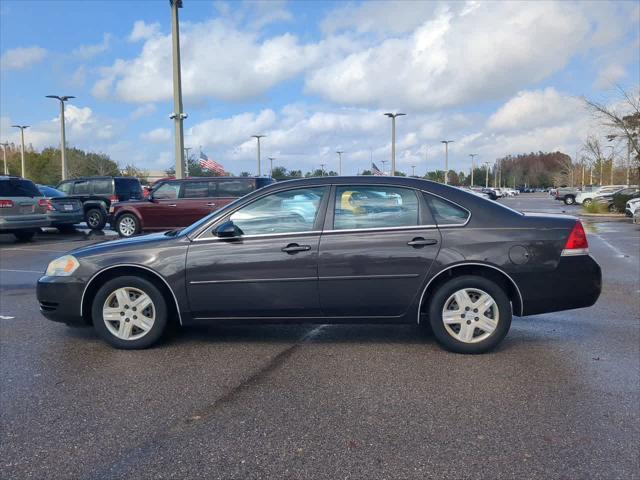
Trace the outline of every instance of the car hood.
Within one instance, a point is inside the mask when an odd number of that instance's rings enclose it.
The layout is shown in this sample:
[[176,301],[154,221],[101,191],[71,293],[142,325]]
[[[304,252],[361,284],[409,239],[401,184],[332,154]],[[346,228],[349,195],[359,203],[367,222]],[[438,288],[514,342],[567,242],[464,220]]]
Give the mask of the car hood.
[[120,251],[139,250],[144,250],[152,248],[165,243],[178,241],[184,238],[171,235],[167,235],[166,232],[160,232],[158,233],[138,236],[130,238],[107,241],[92,245],[78,248],[73,250],[68,253],[80,258],[95,255],[102,255],[106,253],[115,253]]

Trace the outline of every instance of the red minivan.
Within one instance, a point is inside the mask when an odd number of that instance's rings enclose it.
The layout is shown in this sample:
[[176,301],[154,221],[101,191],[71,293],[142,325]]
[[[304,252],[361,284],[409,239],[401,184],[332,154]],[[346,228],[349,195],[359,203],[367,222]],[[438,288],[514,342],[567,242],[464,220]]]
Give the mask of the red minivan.
[[201,177],[178,180],[174,179],[164,180],[156,184],[146,199],[138,201],[119,202],[111,206],[109,220],[111,225],[121,237],[130,237],[144,231],[159,231],[185,227],[242,196],[275,182],[271,177]]

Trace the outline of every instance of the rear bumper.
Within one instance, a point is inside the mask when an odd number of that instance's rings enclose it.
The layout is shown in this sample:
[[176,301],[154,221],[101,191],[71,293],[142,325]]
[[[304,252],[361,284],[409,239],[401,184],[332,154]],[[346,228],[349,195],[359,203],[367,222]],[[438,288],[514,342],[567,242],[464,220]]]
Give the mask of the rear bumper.
[[48,214],[49,221],[53,226],[57,225],[68,224],[75,224],[80,223],[84,221],[84,215],[81,210],[80,212],[68,213],[52,213]]
[[49,226],[50,222],[45,214],[40,215],[32,215],[5,217],[0,217],[0,232],[9,232],[30,229],[35,229]]
[[540,272],[528,274],[514,275],[516,281],[523,297],[523,316],[594,306],[600,295],[602,286],[602,278],[601,269],[597,262],[589,255],[580,255],[571,257],[561,257],[556,269],[549,272]]
[[85,285],[83,281],[73,277],[55,277],[43,276],[38,280],[36,292],[37,298],[40,305],[40,311],[43,316],[53,321],[71,324],[82,325],[86,324],[80,312],[81,299]]

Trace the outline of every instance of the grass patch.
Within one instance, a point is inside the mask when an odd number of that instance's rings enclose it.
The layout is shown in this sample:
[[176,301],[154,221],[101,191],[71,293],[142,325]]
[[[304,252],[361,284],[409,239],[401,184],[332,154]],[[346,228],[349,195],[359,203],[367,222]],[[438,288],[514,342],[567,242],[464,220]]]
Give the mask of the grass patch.
[[606,204],[604,204],[596,202],[592,202],[588,205],[583,205],[583,211],[586,213],[599,214],[606,213],[610,213]]

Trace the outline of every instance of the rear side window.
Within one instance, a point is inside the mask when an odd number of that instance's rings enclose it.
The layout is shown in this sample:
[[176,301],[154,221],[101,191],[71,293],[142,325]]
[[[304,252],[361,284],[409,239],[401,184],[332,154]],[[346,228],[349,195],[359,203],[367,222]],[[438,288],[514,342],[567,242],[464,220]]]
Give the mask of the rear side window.
[[240,179],[226,180],[227,179],[216,182],[211,183],[217,183],[217,187],[216,196],[221,197],[241,197],[249,193],[254,190],[254,181],[251,179]]
[[182,198],[205,198],[209,196],[209,182],[185,182],[183,190]]
[[79,182],[75,182],[73,192],[75,194],[89,194],[90,192],[90,185],[89,181],[77,181]]
[[34,183],[29,180],[21,179],[9,179],[0,181],[0,196],[5,197],[37,197],[42,195]]
[[176,182],[169,183],[165,183],[153,190],[153,199],[166,199],[170,200],[177,199],[180,189],[180,184]]
[[93,189],[93,193],[99,195],[108,195],[112,193],[112,179],[96,179],[92,181]]
[[419,224],[419,215],[418,200],[416,194],[412,189],[382,186],[340,186],[336,187],[336,193],[334,211],[334,230],[415,226]]
[[467,221],[470,215],[468,211],[450,202],[440,198],[425,194],[425,198],[438,225],[464,225]]

